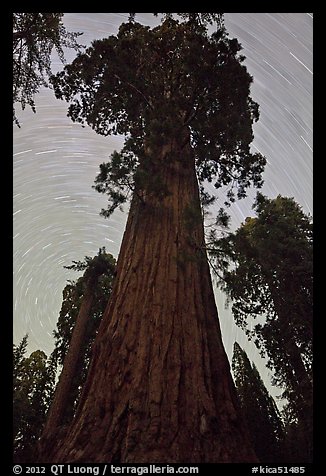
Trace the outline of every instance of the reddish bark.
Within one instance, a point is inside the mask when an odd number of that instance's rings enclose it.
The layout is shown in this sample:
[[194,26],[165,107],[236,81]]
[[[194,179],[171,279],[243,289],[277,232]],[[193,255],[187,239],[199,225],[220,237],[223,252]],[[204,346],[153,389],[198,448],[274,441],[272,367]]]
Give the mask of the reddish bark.
[[[168,463],[233,462],[255,462],[256,458],[250,444],[246,428],[240,413],[227,357],[223,346],[207,258],[204,249],[204,237],[197,180],[191,147],[188,143],[182,148],[174,144],[162,149],[157,159],[160,174],[170,193],[165,199],[143,195],[144,204],[136,197],[132,202],[117,265],[117,274],[112,295],[102,321],[94,346],[90,368],[77,413],[66,435],[55,450],[48,449],[41,459],[58,463],[73,462]],[[185,219],[189,210],[199,218],[189,225]]]

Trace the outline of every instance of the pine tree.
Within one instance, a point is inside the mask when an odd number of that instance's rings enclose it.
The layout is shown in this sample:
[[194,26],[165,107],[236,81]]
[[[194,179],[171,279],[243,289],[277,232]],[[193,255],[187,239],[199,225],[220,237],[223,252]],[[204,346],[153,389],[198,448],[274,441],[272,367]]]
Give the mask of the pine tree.
[[35,455],[36,443],[39,437],[44,424],[48,408],[53,395],[54,383],[54,377],[53,368],[50,360],[43,351],[38,350],[31,353],[29,357],[25,357],[28,336],[26,335],[18,345],[14,345],[13,354],[13,445],[14,461],[17,463],[26,463],[34,461]]
[[273,399],[267,390],[254,363],[251,364],[245,351],[241,348],[239,344],[235,342],[232,363],[232,368],[234,376],[236,388],[241,402],[241,407],[246,419],[255,451],[261,463],[278,463],[282,460],[283,456],[282,446],[284,438],[284,430],[280,414]]
[[[258,154],[250,154],[253,121],[258,119],[258,107],[249,96],[251,77],[242,63],[245,57],[238,55],[241,48],[237,40],[228,38],[220,14],[183,14],[180,21],[167,14],[160,26],[151,29],[132,20],[121,25],[117,35],[96,42],[52,80],[56,96],[70,102],[68,115],[75,121],[89,124],[99,134],[126,134],[123,151],[114,153],[109,163],[102,166],[95,188],[108,195],[109,205],[103,215],[108,215],[131,196],[130,210],[117,265],[117,274],[111,298],[100,325],[81,402],[71,426],[56,449],[47,448],[39,457],[44,461],[69,462],[179,463],[184,462],[247,462],[256,460],[241,414],[221,336],[205,245],[198,181],[213,180],[216,187],[238,185],[238,197],[244,196],[248,184],[260,185],[265,159]],[[207,21],[216,23],[216,31],[210,36],[207,31]],[[233,188],[227,198],[234,200]]]

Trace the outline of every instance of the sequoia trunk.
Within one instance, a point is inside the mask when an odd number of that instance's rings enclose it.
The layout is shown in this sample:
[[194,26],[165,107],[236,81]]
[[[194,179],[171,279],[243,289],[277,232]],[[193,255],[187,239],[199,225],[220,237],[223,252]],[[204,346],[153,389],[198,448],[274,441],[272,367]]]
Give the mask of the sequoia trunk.
[[198,187],[192,150],[189,141],[182,147],[173,142],[160,150],[155,159],[157,170],[170,193],[163,199],[144,193],[141,200],[135,196],[131,205],[117,266],[117,274],[113,291],[94,344],[92,360],[77,413],[65,437],[56,448],[43,455],[43,460],[57,463],[72,462],[168,463],[217,462],[255,462],[256,458],[240,413],[227,357],[223,347],[208,263],[204,247],[204,235]]

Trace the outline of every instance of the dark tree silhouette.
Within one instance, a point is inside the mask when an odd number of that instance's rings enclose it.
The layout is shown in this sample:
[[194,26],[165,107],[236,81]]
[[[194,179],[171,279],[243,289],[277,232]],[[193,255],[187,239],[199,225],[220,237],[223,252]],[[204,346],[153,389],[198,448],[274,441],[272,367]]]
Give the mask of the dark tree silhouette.
[[14,104],[13,115],[14,122],[19,126],[15,111],[15,103],[20,103],[23,110],[28,105],[36,113],[34,98],[40,87],[48,85],[47,78],[52,74],[51,69],[51,54],[54,48],[63,64],[64,62],[64,48],[72,48],[78,51],[81,46],[75,41],[81,33],[71,33],[67,31],[62,22],[63,13],[13,13],[13,102]]
[[48,408],[53,395],[55,378],[55,365],[52,359],[48,359],[45,353],[39,350],[32,352],[29,357],[25,357],[28,336],[26,335],[22,340],[19,345],[14,345],[13,354],[13,451],[15,463],[31,463],[35,461],[35,453],[36,443],[41,433],[45,420]]
[[[236,323],[246,331],[249,338],[253,338],[262,355],[267,357],[267,364],[274,372],[273,383],[283,389],[283,396],[288,402],[287,411],[293,422],[299,422],[304,435],[306,450],[305,458],[311,458],[312,446],[312,330],[313,304],[313,272],[312,259],[313,231],[311,217],[305,215],[299,205],[291,198],[279,196],[275,199],[269,199],[258,193],[254,208],[257,213],[257,218],[247,218],[245,223],[235,232],[221,239],[213,240],[210,247],[215,269],[220,278],[219,284],[228,294],[232,302],[232,309]],[[251,332],[248,325],[256,318],[256,322]]]
[[[220,14],[201,15],[184,14],[180,21],[168,16],[159,26],[151,29],[133,21],[122,24],[117,35],[93,43],[91,47],[52,79],[56,96],[70,102],[68,115],[75,121],[89,124],[98,134],[126,134],[123,151],[113,153],[111,162],[102,165],[95,184],[98,191],[108,194],[109,206],[103,214],[109,214],[132,194],[129,214],[117,265],[117,274],[112,294],[94,343],[94,351],[79,407],[70,428],[55,450],[49,447],[40,454],[41,461],[72,462],[179,463],[184,462],[247,462],[256,460],[241,413],[226,354],[223,347],[205,247],[198,181],[213,180],[217,188],[230,184],[229,200],[234,200],[234,186],[241,198],[250,184],[260,186],[265,160],[260,154],[250,154],[253,121],[258,119],[258,107],[249,96],[252,79],[245,68],[237,40],[228,38]],[[216,31],[210,36],[206,28],[208,20],[216,23]]]
[[241,348],[239,344],[235,342],[232,363],[232,367],[235,383],[241,404],[250,432],[251,437],[255,451],[261,463],[279,463],[283,457],[284,429],[280,413],[273,399],[267,390],[254,363],[251,364],[245,351]]
[[[82,387],[86,378],[94,340],[107,303],[110,297],[115,274],[115,260],[112,255],[106,253],[105,248],[100,248],[100,260],[104,262],[103,273],[99,275],[93,290],[93,303],[89,315],[85,336],[73,381],[68,400],[66,402],[63,424],[70,422],[76,410],[80,396]],[[68,351],[74,329],[87,288],[88,276],[86,272],[75,282],[69,282],[66,286],[63,292],[63,300],[57,325],[57,329],[54,333],[55,341],[55,347],[51,355],[56,362],[59,370],[62,370],[65,357]],[[90,267],[94,268],[94,258],[86,257],[84,261],[75,262],[72,266],[65,267],[79,271],[85,270]],[[99,271],[98,263],[95,267]]]
[[95,278],[92,303],[87,321],[84,339],[81,344],[75,370],[71,377],[63,411],[61,416],[60,425],[53,427],[54,445],[59,434],[63,434],[65,427],[72,419],[76,411],[80,396],[82,387],[85,381],[89,364],[92,346],[107,302],[111,294],[115,271],[115,261],[112,255],[106,253],[105,248],[100,248],[98,256],[92,258],[86,257],[84,261],[79,261],[65,268],[86,272],[75,282],[69,282],[63,290],[63,300],[57,325],[57,329],[54,333],[55,341],[55,347],[49,358],[40,350],[33,352],[28,358],[24,356],[26,352],[27,342],[26,335],[18,346],[14,345],[13,360],[14,419],[13,426],[13,446],[15,463],[34,463],[37,456],[37,443],[42,433],[50,406],[53,400],[56,384],[56,376],[61,373],[72,337],[76,322],[86,309],[82,307],[91,278]]
[[99,280],[101,276],[108,277],[112,284],[115,271],[115,261],[112,255],[106,254],[104,248],[93,258],[86,258],[85,262],[75,262],[69,269],[85,270],[82,280],[83,288],[83,296],[80,303],[76,320],[74,324],[69,345],[64,357],[63,366],[46,421],[41,440],[40,445],[49,444],[53,445],[58,436],[58,431],[64,424],[67,418],[73,415],[67,415],[67,411],[76,398],[76,383],[74,387],[74,381],[78,378],[77,371],[81,366],[85,368],[85,361],[87,358],[86,351],[91,339],[90,331],[94,309],[94,300],[102,289],[99,285]]

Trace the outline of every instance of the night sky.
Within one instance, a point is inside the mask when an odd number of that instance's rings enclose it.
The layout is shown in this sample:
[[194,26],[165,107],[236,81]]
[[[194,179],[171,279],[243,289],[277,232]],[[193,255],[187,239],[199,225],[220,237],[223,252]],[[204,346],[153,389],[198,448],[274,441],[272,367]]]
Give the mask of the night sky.
[[[106,198],[91,188],[100,163],[106,162],[113,149],[119,150],[123,142],[119,137],[101,137],[89,128],[74,124],[66,117],[67,103],[55,99],[52,90],[42,89],[36,97],[37,114],[27,109],[23,113],[16,107],[22,129],[13,126],[14,172],[14,304],[14,343],[18,343],[25,334],[29,334],[28,352],[41,348],[48,354],[52,351],[54,342],[52,332],[55,328],[62,301],[62,292],[68,279],[75,279],[81,275],[63,268],[76,260],[95,255],[101,246],[117,258],[127,214],[118,211],[108,220],[99,216],[100,209],[106,207]],[[260,121],[255,124],[252,150],[261,152],[267,159],[262,192],[273,199],[279,194],[294,198],[302,207],[305,213],[312,213],[312,146],[312,134],[313,56],[312,52],[313,16],[309,13],[230,13],[225,15],[225,23],[230,37],[237,37],[243,47],[242,53],[246,56],[245,63],[254,80],[250,95],[260,104]],[[116,33],[121,22],[126,20],[128,15],[123,13],[68,13],[63,16],[67,30],[84,32],[79,41],[88,46],[94,38],[102,38]],[[269,375],[253,344],[247,342],[241,331],[233,323],[231,311],[225,309],[225,298],[217,291],[216,296],[225,347],[230,359],[234,340],[244,346],[250,358],[254,359],[265,381],[269,381]],[[248,216],[253,215],[252,206],[256,191],[250,190],[246,199],[237,202],[230,208],[233,230]],[[158,21],[150,14],[137,14],[136,21],[154,25]],[[225,201],[220,192],[215,207],[215,213]],[[61,70],[61,65],[54,56],[53,70]],[[70,62],[76,53],[67,51],[66,59]]]

